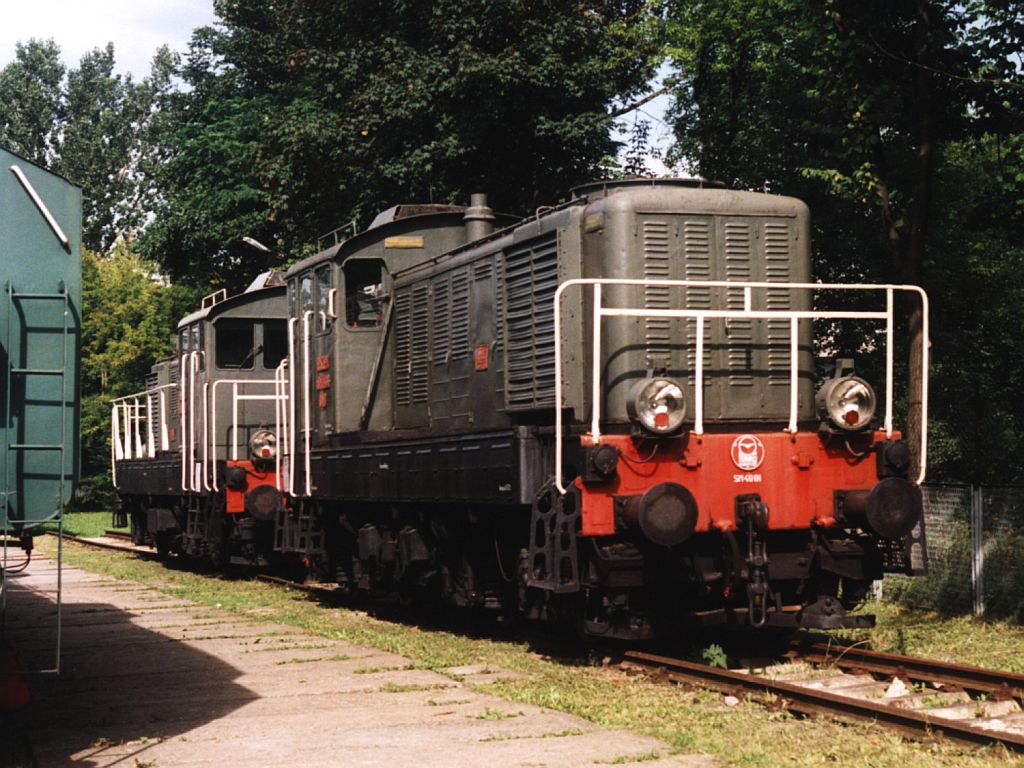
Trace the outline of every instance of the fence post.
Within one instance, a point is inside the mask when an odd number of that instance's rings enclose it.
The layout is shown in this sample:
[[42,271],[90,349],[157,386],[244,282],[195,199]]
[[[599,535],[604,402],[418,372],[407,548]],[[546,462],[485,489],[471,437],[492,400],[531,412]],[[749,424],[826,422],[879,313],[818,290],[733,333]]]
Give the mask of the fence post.
[[982,488],[978,486],[971,486],[971,548],[972,552],[971,569],[974,614],[979,617],[983,617],[985,613],[984,592],[984,555],[983,514],[984,500]]

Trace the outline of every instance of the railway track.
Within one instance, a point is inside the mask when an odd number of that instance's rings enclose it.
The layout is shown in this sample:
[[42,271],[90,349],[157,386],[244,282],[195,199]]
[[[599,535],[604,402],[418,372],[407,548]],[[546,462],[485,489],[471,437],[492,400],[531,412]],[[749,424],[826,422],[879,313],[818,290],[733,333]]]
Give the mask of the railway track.
[[725,693],[764,697],[797,714],[827,716],[849,721],[874,721],[914,738],[942,737],[970,745],[1000,744],[1016,752],[1024,752],[1024,714],[1021,707],[1024,676],[948,663],[871,651],[862,648],[798,641],[791,648],[788,661],[770,666],[760,671],[722,669],[679,659],[634,651],[625,654],[623,665],[627,670],[648,672],[666,681],[713,689]]

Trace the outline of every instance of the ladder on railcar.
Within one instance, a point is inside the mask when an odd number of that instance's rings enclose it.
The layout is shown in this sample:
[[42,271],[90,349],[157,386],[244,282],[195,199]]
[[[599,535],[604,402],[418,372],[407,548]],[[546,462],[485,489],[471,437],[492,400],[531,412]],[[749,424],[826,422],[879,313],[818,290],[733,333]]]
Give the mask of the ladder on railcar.
[[[56,292],[17,292],[10,281],[6,286],[6,312],[5,419],[6,425],[3,455],[3,485],[0,489],[3,547],[0,569],[0,622],[5,625],[9,595],[17,593],[54,594],[55,598],[55,644],[52,667],[35,671],[59,674],[61,659],[62,621],[62,573],[64,500],[69,477],[67,465],[69,418],[68,398],[75,394],[68,389],[70,318],[71,308],[69,295],[62,280]],[[47,524],[56,524],[57,546],[56,583],[52,589],[14,586],[9,549],[15,539],[11,534],[28,532]],[[60,412],[59,440],[53,441],[29,439],[38,433],[56,436],[51,419],[44,419],[41,425],[28,425],[29,404],[44,405],[55,402]],[[61,349],[60,366],[29,365],[34,356],[33,345],[52,345],[58,332]],[[26,309],[32,303],[56,307],[60,314],[60,321],[47,325],[39,321],[53,319],[52,313],[45,313],[42,318]],[[52,510],[43,513],[32,509],[37,506],[47,509],[45,498],[37,504],[31,494],[48,494],[49,488],[56,488]],[[60,384],[50,387],[50,400],[37,392],[47,389],[44,380],[56,380]],[[25,488],[28,479],[44,481],[43,488]],[[14,321],[16,317],[22,320],[17,331],[21,334],[15,345]],[[31,461],[28,457],[53,456],[57,461]],[[16,424],[12,407],[20,414]],[[32,465],[30,474],[25,465],[27,461]]]

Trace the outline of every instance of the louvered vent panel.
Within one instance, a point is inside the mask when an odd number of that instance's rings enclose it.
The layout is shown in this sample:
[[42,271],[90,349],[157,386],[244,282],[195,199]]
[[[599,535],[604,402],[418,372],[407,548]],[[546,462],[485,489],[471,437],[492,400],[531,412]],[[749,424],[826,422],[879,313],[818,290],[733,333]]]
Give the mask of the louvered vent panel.
[[466,359],[469,355],[469,267],[464,267],[455,271],[451,277],[451,303],[450,310],[451,340],[450,347],[452,359]]
[[[669,247],[669,225],[666,221],[649,220],[643,222],[644,278],[649,279],[670,279]],[[667,365],[670,352],[669,345],[671,337],[671,320],[667,318],[653,318],[649,317],[644,319],[645,327],[645,342],[648,360],[657,365]],[[669,309],[671,296],[669,286],[644,286],[644,307],[650,309]]]
[[[746,319],[729,319],[726,324],[728,382],[730,386],[753,386],[753,321]],[[724,224],[725,249],[725,278],[731,281],[750,281],[752,271],[752,234],[750,223],[732,221]],[[732,310],[742,310],[744,306],[744,292],[742,288],[730,288],[725,291],[726,308]]]
[[495,270],[494,302],[495,324],[495,358],[500,360],[505,346],[504,342],[506,330],[505,315],[505,280],[503,270],[499,268]]
[[542,241],[519,247],[506,253],[505,260],[507,350],[506,387],[506,401],[509,408],[530,408],[554,405],[554,322],[553,301],[559,278],[556,241],[553,236]]
[[430,358],[430,313],[429,309],[430,291],[427,282],[415,285],[412,292],[410,313],[411,319],[409,332],[410,344],[410,391],[412,404],[427,403],[429,394],[429,381],[428,366]]
[[[177,389],[167,389],[167,399],[170,423],[176,424],[177,422],[179,403],[179,393]],[[169,365],[169,383],[176,385],[179,383],[179,363],[177,359]]]
[[[710,222],[706,220],[693,220],[685,222],[683,229],[683,244],[685,259],[685,280],[711,280],[711,266],[710,262],[711,242]],[[686,306],[690,309],[711,309],[711,289],[703,287],[687,287],[686,292]],[[696,362],[696,320],[686,320],[688,349],[687,354],[687,361],[690,372],[688,383],[693,387],[694,381],[693,373]],[[710,328],[705,323],[704,336],[705,341],[704,360],[705,371],[710,371],[711,364]],[[705,373],[705,382],[710,381],[710,373]]]
[[488,279],[492,276],[493,268],[491,261],[483,261],[477,262],[473,265],[473,274],[474,280],[483,280]]
[[410,290],[406,288],[396,292],[394,308],[395,318],[395,401],[397,406],[407,406],[411,404],[411,326],[410,307],[411,297]]
[[[149,391],[147,395],[148,407],[148,413],[153,416],[147,423],[147,428],[149,435],[159,448],[160,402],[160,392],[153,391],[159,384],[159,377],[157,372],[152,371],[146,374],[145,385],[145,389]],[[173,394],[167,393],[164,398],[169,397],[173,398]]]
[[[782,282],[790,280],[790,267],[792,258],[790,224],[778,222],[766,222],[764,226],[765,258],[765,280],[771,282]],[[790,323],[786,320],[768,320],[767,325],[768,347],[768,372],[769,386],[790,386]],[[766,294],[766,308],[772,310],[787,310],[792,308],[792,292],[785,289],[767,289]]]
[[442,364],[447,361],[451,345],[451,323],[452,301],[451,277],[448,273],[432,280],[432,305],[433,321],[431,331],[431,353],[432,361],[436,364]]

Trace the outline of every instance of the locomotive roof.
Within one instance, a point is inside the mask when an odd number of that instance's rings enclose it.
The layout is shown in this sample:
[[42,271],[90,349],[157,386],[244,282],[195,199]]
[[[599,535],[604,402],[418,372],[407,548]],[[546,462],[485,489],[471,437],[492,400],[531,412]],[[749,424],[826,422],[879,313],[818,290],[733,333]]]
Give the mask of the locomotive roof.
[[215,310],[219,311],[223,308],[237,303],[243,298],[260,291],[284,288],[285,284],[283,277],[283,273],[277,270],[270,270],[257,276],[244,291],[204,307],[191,313],[180,320],[178,325],[179,329],[208,316]]
[[673,186],[695,189],[726,189],[726,183],[719,181],[708,180],[702,177],[680,177],[666,178],[632,177],[631,178],[594,180],[572,188],[571,193],[574,198],[587,198],[591,200],[595,200],[605,196],[611,192],[624,188],[653,187]]
[[[285,274],[285,280],[319,263],[334,259],[340,252],[361,248],[370,241],[384,237],[386,233],[398,229],[418,229],[426,222],[445,223],[461,227],[467,208],[463,206],[442,204],[401,204],[387,209],[376,216],[368,228],[337,244],[316,253],[292,265]],[[520,218],[506,214],[495,213],[496,227],[500,228],[518,222]]]

